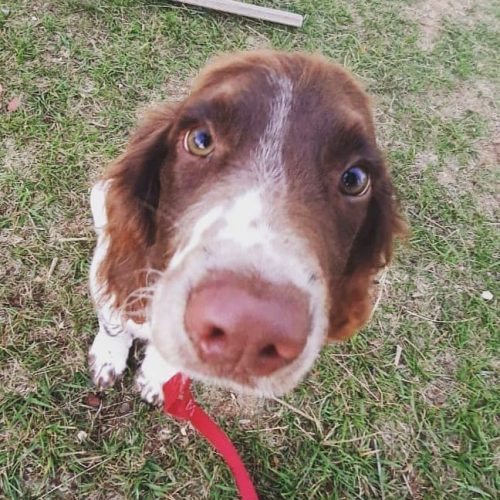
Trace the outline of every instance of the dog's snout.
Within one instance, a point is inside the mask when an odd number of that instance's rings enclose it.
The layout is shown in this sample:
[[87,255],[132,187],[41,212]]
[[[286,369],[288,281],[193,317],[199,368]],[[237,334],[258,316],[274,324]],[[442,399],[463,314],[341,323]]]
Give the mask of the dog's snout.
[[308,296],[292,285],[288,286],[272,284],[256,278],[249,278],[230,273],[217,273],[192,290],[185,310],[185,322],[186,330],[201,360],[215,368],[223,374],[235,374],[265,376],[292,362],[302,353],[310,330],[310,320]]

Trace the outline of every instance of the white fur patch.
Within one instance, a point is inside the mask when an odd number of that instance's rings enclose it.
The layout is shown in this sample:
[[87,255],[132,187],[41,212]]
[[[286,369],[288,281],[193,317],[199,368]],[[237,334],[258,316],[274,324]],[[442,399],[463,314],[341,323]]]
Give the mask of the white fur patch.
[[238,244],[243,249],[247,249],[256,244],[262,244],[273,235],[266,229],[265,225],[259,223],[263,218],[263,206],[260,194],[258,190],[254,189],[239,196],[229,204],[229,208],[224,211],[223,215],[224,227],[217,233],[217,238],[230,240]]
[[106,212],[105,205],[106,194],[109,187],[109,181],[98,181],[93,187],[91,191],[90,200],[92,214],[94,223],[94,227],[97,234],[100,235],[105,226],[107,222],[107,216]]
[[269,75],[269,81],[275,90],[270,110],[268,123],[259,143],[256,156],[254,161],[259,175],[259,181],[262,183],[276,183],[284,178],[283,151],[284,141],[288,128],[288,121],[293,99],[293,83],[289,78],[281,76]]

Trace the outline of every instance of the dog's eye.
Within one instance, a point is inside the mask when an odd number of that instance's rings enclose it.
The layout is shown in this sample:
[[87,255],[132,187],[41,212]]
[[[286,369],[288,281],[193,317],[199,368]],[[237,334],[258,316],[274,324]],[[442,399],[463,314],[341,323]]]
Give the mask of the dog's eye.
[[197,128],[199,129],[194,129],[188,132],[187,133],[184,140],[184,147],[186,151],[194,155],[199,156],[207,156],[214,150],[215,146],[213,139],[210,133],[207,129],[203,128]]
[[370,178],[368,172],[362,167],[358,166],[354,166],[349,168],[342,174],[340,184],[340,189],[342,193],[351,196],[360,196],[366,193],[370,184]]

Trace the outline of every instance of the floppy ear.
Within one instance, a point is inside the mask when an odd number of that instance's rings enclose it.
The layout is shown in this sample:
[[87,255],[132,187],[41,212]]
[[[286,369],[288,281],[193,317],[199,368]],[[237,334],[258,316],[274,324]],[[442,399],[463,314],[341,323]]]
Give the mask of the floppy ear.
[[145,285],[146,270],[154,267],[153,259],[154,255],[153,249],[157,238],[157,211],[161,186],[160,171],[168,158],[168,133],[174,117],[174,108],[164,105],[149,114],[130,139],[125,153],[112,164],[104,178],[109,182],[106,197],[106,208],[107,222],[105,233],[108,239],[107,251],[98,271],[98,279],[103,285],[103,297],[112,300],[115,307],[121,307],[132,292]]
[[406,226],[399,214],[397,204],[394,198],[392,185],[385,171],[383,177],[376,183],[363,225],[357,234],[353,244],[340,290],[342,295],[336,299],[336,303],[332,309],[329,336],[329,340],[343,340],[351,337],[369,319],[372,308],[372,300],[370,292],[374,276],[379,270],[389,264],[393,251],[394,240],[399,235],[403,235],[406,231]]

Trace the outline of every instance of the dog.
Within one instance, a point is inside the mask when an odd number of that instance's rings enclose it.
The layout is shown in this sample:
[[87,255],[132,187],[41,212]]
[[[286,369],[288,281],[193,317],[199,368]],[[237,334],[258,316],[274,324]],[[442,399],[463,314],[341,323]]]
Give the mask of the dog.
[[279,396],[295,387],[310,369],[325,343],[349,339],[369,318],[372,306],[370,290],[375,274],[390,262],[395,238],[404,230],[383,156],[377,146],[370,101],[364,90],[345,69],[316,54],[257,51],[221,56],[205,68],[183,102],[155,106],[133,134],[124,153],[110,167],[90,193],[97,243],[90,270],[90,287],[100,326],[89,352],[92,380],[100,390],[111,386],[125,371],[128,352],[135,338],[147,341],[144,359],[135,380],[144,401],[161,404],[163,383],[180,371],[197,380],[260,396]]

